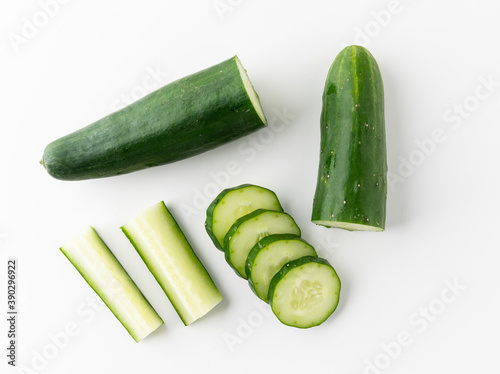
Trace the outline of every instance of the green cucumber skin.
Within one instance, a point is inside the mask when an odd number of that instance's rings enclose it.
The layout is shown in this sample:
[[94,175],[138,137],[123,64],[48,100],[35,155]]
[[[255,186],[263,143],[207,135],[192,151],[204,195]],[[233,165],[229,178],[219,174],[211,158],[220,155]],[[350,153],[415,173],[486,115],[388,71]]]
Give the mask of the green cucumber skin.
[[[251,184],[243,184],[238,186],[230,188],[225,189],[219,193],[219,194],[212,202],[207,209],[206,214],[205,228],[209,236],[216,247],[218,249],[223,252],[224,252],[223,246],[219,242],[219,241],[216,237],[213,232],[213,214],[214,210],[217,205],[229,192],[243,188],[255,186],[260,188],[265,189],[272,193],[276,196],[274,192],[266,188],[259,186]],[[279,199],[276,197],[277,201]]]
[[[229,265],[236,273],[239,276],[245,279],[239,272],[236,268],[232,263],[230,257],[229,244],[232,237],[238,229],[241,224],[247,220],[251,219],[260,214],[269,211],[265,209],[258,209],[250,213],[239,218],[232,226],[227,233],[224,239],[224,252],[226,261]],[[288,213],[282,212],[280,212],[286,214]],[[296,236],[300,236],[300,233]],[[290,216],[293,219],[294,218]],[[300,227],[299,230],[300,232]]]
[[[320,257],[310,256],[305,256],[298,259],[289,262],[282,267],[275,275],[271,281],[268,294],[269,299],[268,302],[272,307],[273,298],[275,289],[278,284],[286,275],[290,271],[296,268],[309,263],[313,262],[330,266],[333,270],[337,277],[339,284],[339,296],[340,294],[341,286],[341,282],[339,277],[335,270],[331,265],[326,259]],[[315,326],[321,325],[337,308],[339,303],[337,303],[334,308],[331,312],[323,321],[319,321]],[[290,326],[298,328],[305,329],[310,327],[299,327],[291,325]],[[283,321],[280,322],[284,323]]]
[[372,226],[383,232],[385,228],[387,188],[387,165],[384,108],[384,92],[382,78],[377,63],[368,50],[359,46],[350,46],[343,49],[335,59],[329,71],[323,95],[323,106],[321,116],[321,133],[320,156],[317,184],[313,202],[312,221],[344,222]]
[[81,180],[113,176],[128,173],[149,167],[170,163],[199,154],[266,126],[267,125],[259,116],[244,87],[237,64],[236,56],[221,63],[173,82],[148,95],[132,104],[85,127],[50,143],[46,148],[41,163],[52,177],[63,180]]

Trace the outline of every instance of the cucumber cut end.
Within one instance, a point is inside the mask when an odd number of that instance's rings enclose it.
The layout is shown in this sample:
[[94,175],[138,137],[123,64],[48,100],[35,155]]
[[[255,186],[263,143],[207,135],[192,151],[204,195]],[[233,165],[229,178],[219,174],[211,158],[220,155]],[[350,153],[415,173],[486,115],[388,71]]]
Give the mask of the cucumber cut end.
[[341,222],[321,220],[313,220],[312,222],[315,224],[320,225],[331,228],[338,228],[347,230],[352,231],[365,231],[380,232],[384,231],[384,228],[377,226],[347,222]]
[[259,98],[256,92],[251,83],[247,73],[245,69],[242,65],[238,57],[235,55],[235,60],[242,80],[246,91],[256,111],[263,123],[267,126],[267,121],[264,114]]
[[159,329],[162,325],[163,326],[164,322],[159,318],[158,320],[151,323],[149,331],[139,332],[140,333],[135,333],[129,330],[128,331],[136,343],[138,343],[145,339],[145,338],[149,336]]

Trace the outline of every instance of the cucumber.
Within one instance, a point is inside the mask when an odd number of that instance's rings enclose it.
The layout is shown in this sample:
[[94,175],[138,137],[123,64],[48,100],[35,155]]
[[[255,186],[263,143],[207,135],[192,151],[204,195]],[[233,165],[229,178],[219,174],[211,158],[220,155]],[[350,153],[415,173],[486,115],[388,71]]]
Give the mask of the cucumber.
[[163,324],[162,320],[147,300],[107,246],[91,226],[60,248],[62,252],[75,267],[89,285],[98,295],[127,330],[136,342],[139,342]]
[[171,83],[120,110],[109,115],[83,128],[50,143],[45,149],[41,163],[50,175],[60,180],[80,180],[113,176],[128,173],[149,167],[170,163],[196,155],[209,150],[266,126],[267,123],[258,98],[239,59],[236,56],[221,63]]
[[273,312],[282,323],[289,326],[300,328],[309,328],[322,324],[335,310],[339,301],[341,282],[333,267],[324,259],[312,256],[306,256],[290,262],[283,266],[272,279],[269,290],[269,302]]
[[257,209],[265,209],[279,211],[283,210],[275,193],[268,189],[258,186],[250,184],[244,184],[236,187],[224,189],[214,200],[207,209],[205,227],[208,234],[217,248],[223,251],[224,237],[229,229],[237,219]]
[[275,234],[264,238],[254,245],[249,254],[246,261],[246,274],[251,288],[257,296],[268,303],[268,291],[271,280],[276,273],[288,262],[304,256],[317,256],[315,249],[307,242],[296,235],[288,234]]
[[351,230],[380,231],[385,230],[387,187],[387,165],[384,108],[384,97],[382,77],[377,63],[368,50],[359,46],[349,46],[342,50],[335,59],[329,71],[323,95],[323,104],[321,116],[321,138],[318,174],[311,219],[314,224]]
[[171,302],[184,324],[189,325],[206,314],[222,301],[222,297],[210,276],[196,255],[174,218],[169,211],[163,201],[161,201],[138,214],[129,222],[121,227],[122,231],[126,235],[162,288]]
[[247,258],[250,251],[257,242],[268,235],[288,233],[300,236],[301,232],[299,228],[291,216],[286,213],[273,211],[262,209],[258,209],[238,219],[231,227],[228,231],[224,239],[224,250],[226,260],[230,265],[242,278],[247,279],[245,267]]

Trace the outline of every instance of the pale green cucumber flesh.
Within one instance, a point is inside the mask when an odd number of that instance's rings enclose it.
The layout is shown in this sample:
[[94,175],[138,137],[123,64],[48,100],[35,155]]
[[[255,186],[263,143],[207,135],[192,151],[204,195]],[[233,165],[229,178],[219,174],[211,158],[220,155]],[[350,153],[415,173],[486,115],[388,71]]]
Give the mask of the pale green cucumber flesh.
[[320,325],[334,312],[339,302],[341,284],[336,272],[326,260],[316,257],[306,256],[287,263],[272,279],[269,291],[269,302],[273,312],[283,324],[299,328],[308,328]]
[[205,227],[215,246],[223,252],[224,238],[227,232],[237,219],[257,209],[265,209],[279,211],[283,210],[275,193],[268,189],[259,186],[247,184],[223,190],[214,200],[207,209],[207,215]]
[[237,56],[218,64],[168,84],[137,101],[91,124],[52,142],[45,149],[41,163],[53,178],[65,180],[78,180],[113,176],[128,173],[150,167],[178,161],[204,152],[262,128],[267,125],[259,100]]
[[318,175],[311,220],[316,224],[350,230],[383,231],[385,227],[387,188],[387,166],[383,83],[378,64],[368,50],[359,46],[350,46],[341,51],[334,61],[328,74],[323,95],[323,104],[321,116],[321,138]]
[[301,232],[299,228],[291,216],[286,213],[259,209],[238,219],[229,230],[225,237],[224,246],[225,256],[226,260],[241,277],[247,279],[245,267],[247,258],[250,251],[257,242],[268,235],[289,233],[300,236]]
[[370,224],[356,223],[344,222],[340,222],[328,220],[312,220],[313,223],[327,227],[337,228],[344,229],[350,231],[371,231],[380,232],[385,230],[382,227],[369,225]]
[[60,248],[63,253],[79,272],[89,285],[99,296],[135,340],[140,341],[164,323],[116,258],[92,227],[90,227]]
[[198,258],[172,215],[162,201],[144,210],[123,226],[122,230],[129,239],[170,300],[184,324],[189,325],[206,314],[222,301],[222,297],[210,276]]
[[306,256],[317,256],[315,249],[308,243],[299,237],[291,234],[274,234],[266,237],[259,241],[252,249],[247,257],[246,266],[246,273],[250,286],[257,296],[267,303],[269,286],[274,275],[287,263],[293,260]]

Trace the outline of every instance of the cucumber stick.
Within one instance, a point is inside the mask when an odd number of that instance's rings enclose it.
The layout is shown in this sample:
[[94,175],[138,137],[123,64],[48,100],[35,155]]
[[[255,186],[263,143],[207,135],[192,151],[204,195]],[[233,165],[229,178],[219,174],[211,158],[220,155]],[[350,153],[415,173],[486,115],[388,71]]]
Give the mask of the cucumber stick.
[[227,232],[237,219],[257,209],[265,209],[279,211],[283,210],[275,193],[268,189],[258,186],[249,184],[245,184],[235,187],[225,189],[217,196],[207,209],[207,216],[205,226],[207,232],[214,244],[218,249],[223,250],[224,238]]
[[221,301],[222,297],[208,273],[198,258],[172,215],[162,201],[144,210],[122,227],[122,229],[162,288],[173,305],[184,324],[189,325],[207,313]]
[[91,226],[87,230],[76,236],[70,241],[64,245],[60,249],[69,260],[127,330],[135,341],[139,342],[164,323],[107,246]]
[[339,301],[341,284],[337,274],[327,260],[313,256],[305,256],[292,261],[283,266],[271,281],[269,291],[269,302],[273,312],[281,322],[287,325],[300,328],[308,328],[316,326],[324,322],[335,310]]
[[211,149],[266,126],[267,123],[258,98],[239,59],[236,56],[221,63],[173,82],[161,88],[124,108],[105,117],[83,128],[50,143],[45,149],[41,163],[50,175],[58,179],[67,180],[77,180],[106,177],[127,173],[153,166],[169,163],[190,157]]
[[383,83],[378,64],[368,50],[359,46],[350,46],[342,50],[335,59],[329,71],[324,90],[321,118],[321,138],[318,176],[312,211],[312,222],[321,225],[351,230],[380,231],[385,229],[387,185],[387,166]]

